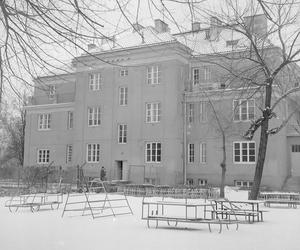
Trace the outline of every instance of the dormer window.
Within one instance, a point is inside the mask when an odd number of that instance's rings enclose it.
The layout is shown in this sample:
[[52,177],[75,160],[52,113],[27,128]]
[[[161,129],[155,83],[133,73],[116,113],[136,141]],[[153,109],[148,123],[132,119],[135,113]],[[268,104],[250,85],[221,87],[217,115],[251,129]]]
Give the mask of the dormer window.
[[205,40],[209,40],[210,38],[210,30],[208,29],[206,30],[205,31]]
[[227,47],[232,46],[236,46],[237,45],[239,40],[237,39],[235,40],[230,40],[226,41],[226,45]]
[[54,85],[50,85],[49,88],[49,99],[54,99],[56,92],[56,86]]

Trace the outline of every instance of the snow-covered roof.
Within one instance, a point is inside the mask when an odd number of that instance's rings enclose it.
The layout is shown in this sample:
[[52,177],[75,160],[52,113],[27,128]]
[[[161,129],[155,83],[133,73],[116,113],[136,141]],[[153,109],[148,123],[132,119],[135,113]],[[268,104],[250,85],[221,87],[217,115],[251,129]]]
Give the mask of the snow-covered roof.
[[[149,26],[136,31],[128,30],[110,39],[103,39],[106,41],[102,45],[89,50],[90,53],[108,52],[117,50],[148,46],[157,44],[174,42],[178,42],[190,49],[192,54],[195,55],[227,52],[241,50],[249,48],[249,41],[240,33],[232,30],[231,28],[219,27],[201,29],[197,31],[193,31],[175,34],[171,34],[169,31],[165,32],[158,32],[153,26]],[[207,37],[207,33],[209,33],[209,38]]]

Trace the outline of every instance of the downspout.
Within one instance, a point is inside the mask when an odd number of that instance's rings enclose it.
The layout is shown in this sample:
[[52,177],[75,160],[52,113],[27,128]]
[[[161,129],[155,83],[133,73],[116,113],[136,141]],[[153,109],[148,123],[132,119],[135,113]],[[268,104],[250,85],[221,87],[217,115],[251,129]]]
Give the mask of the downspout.
[[187,132],[186,115],[186,95],[184,91],[183,96],[183,184],[186,185],[187,170],[186,161],[186,154]]

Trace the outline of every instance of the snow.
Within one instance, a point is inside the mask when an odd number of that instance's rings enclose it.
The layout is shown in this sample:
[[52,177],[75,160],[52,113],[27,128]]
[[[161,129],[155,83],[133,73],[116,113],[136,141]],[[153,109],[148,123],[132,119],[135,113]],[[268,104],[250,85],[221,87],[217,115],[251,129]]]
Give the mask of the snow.
[[[225,229],[219,235],[217,226],[212,226],[214,232],[210,233],[206,224],[179,224],[177,228],[168,227],[166,222],[161,222],[159,229],[147,228],[146,221],[141,220],[141,209],[142,197],[127,197],[135,215],[129,215],[93,219],[88,216],[71,216],[67,213],[62,219],[62,205],[58,211],[45,208],[36,213],[30,212],[28,208],[21,209],[15,213],[10,213],[3,203],[9,198],[3,196],[0,200],[0,221],[1,225],[0,246],[1,250],[73,250],[120,249],[141,250],[145,249],[168,250],[218,249],[269,250],[287,250],[300,249],[300,208],[292,209],[283,205],[279,207],[262,208],[269,211],[264,214],[264,222],[249,224],[240,224],[237,232],[232,224],[229,231]],[[247,192],[227,189],[226,196],[231,199],[247,199]]]

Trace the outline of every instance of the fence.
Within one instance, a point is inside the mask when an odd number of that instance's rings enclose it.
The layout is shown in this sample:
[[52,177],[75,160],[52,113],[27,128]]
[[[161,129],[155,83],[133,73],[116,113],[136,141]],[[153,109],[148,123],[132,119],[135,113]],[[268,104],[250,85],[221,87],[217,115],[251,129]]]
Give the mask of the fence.
[[177,198],[200,199],[198,198],[206,199],[219,198],[219,189],[215,188],[190,188],[186,187],[180,188],[165,186],[153,186],[133,185],[129,185],[125,186],[118,186],[118,191],[124,192],[126,195],[131,196],[145,197],[146,196],[164,197]]

